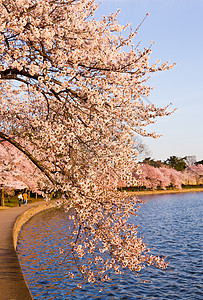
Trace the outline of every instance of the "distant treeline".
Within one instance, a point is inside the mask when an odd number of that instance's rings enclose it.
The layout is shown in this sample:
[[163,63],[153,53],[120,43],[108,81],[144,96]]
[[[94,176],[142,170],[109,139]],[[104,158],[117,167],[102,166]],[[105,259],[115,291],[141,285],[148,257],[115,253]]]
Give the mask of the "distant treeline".
[[171,188],[180,189],[184,186],[203,186],[203,161],[196,162],[194,157],[179,158],[175,156],[172,156],[163,162],[158,160],[157,162],[151,158],[147,158],[140,162],[138,168],[139,172],[135,171],[133,175],[137,181],[135,188],[146,189],[153,189],[151,190],[160,189],[164,189]]

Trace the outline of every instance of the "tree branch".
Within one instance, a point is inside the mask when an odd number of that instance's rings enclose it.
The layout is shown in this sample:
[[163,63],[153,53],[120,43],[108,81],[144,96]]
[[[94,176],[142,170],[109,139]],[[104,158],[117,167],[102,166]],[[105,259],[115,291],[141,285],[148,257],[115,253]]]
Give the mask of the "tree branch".
[[12,75],[17,75],[15,76],[19,75],[23,76],[37,80],[38,80],[39,75],[38,77],[38,75],[30,75],[28,71],[22,70],[21,71],[16,68],[10,68],[3,71],[0,71],[1,78],[0,79],[15,79],[10,77],[12,77]]
[[43,167],[41,163],[34,157],[33,156],[30,152],[25,149],[17,142],[12,138],[2,132],[0,132],[0,136],[3,140],[7,141],[23,153],[29,158],[40,171],[46,175],[46,176],[53,184],[57,184],[57,183],[47,170]]

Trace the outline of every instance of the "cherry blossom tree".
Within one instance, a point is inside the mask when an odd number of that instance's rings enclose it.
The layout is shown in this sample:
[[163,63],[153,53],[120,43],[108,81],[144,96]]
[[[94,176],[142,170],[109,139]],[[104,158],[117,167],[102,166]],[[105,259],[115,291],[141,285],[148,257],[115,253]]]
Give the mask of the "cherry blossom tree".
[[157,189],[158,186],[161,186],[161,182],[165,181],[164,180],[164,177],[159,169],[160,168],[156,168],[148,164],[141,164],[139,170],[140,168],[140,176],[139,181],[141,185],[153,190]]
[[136,178],[137,178],[140,185],[153,190],[158,189],[156,188],[161,187],[162,189],[166,189],[168,187],[172,185],[173,187],[177,189],[181,189],[184,177],[182,173],[172,168],[164,167],[154,167],[146,163],[145,164],[141,164],[139,167],[140,173],[139,177],[137,174]]
[[[83,277],[91,282],[108,280],[108,270],[112,269],[118,273],[125,267],[137,273],[146,265],[152,264],[164,268],[166,265],[163,260],[148,253],[146,246],[137,236],[137,227],[128,223],[129,215],[137,213],[137,198],[129,199],[127,194],[117,191],[115,183],[113,188],[108,185],[109,179],[105,176],[112,168],[119,178],[116,182],[122,182],[126,185],[133,185],[134,181],[132,171],[135,166],[137,153],[133,144],[134,133],[144,136],[158,137],[155,133],[147,132],[145,128],[159,117],[169,115],[168,107],[158,108],[141,100],[141,96],[149,97],[151,88],[146,84],[151,73],[172,68],[168,63],[149,65],[151,46],[142,50],[132,44],[139,27],[135,31],[131,30],[126,38],[122,32],[130,26],[120,26],[117,22],[117,13],[94,20],[94,13],[97,8],[94,0],[0,0],[0,91],[1,95],[0,126],[0,137],[18,149],[33,163],[48,181],[42,180],[48,192],[53,190],[61,196],[68,210],[72,207],[73,234],[71,246],[71,252]],[[86,253],[92,257],[91,264],[83,265],[83,257]],[[110,254],[107,260],[103,256],[103,252]]]
[[26,188],[34,192],[40,192],[48,181],[42,172],[41,173],[38,169],[23,153],[6,141],[0,143],[0,184],[6,188],[6,190],[22,189]]
[[159,169],[161,172],[163,176],[162,178],[161,185],[160,183],[161,188],[165,190],[165,189],[171,185],[171,180],[170,175],[171,173],[169,168],[164,167],[160,167]]
[[170,169],[170,175],[171,185],[177,189],[181,189],[182,188],[182,184],[183,178],[182,173],[174,169],[170,168],[169,171]]
[[187,156],[183,158],[184,162],[185,160],[186,166],[191,166],[195,165],[196,161],[197,161],[196,156],[192,155],[194,156]]
[[187,167],[183,173],[183,175],[185,178],[186,183],[198,184],[202,184],[203,182],[203,165],[199,164],[197,165],[192,165]]

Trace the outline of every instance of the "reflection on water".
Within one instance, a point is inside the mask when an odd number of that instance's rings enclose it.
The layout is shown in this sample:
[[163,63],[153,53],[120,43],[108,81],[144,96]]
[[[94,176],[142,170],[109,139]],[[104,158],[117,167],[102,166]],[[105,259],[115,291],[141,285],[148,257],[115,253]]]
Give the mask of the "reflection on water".
[[[18,249],[19,257],[23,271],[25,277],[34,299],[55,299],[59,300],[76,299],[126,299],[130,300],[139,299],[203,299],[202,286],[203,279],[202,248],[203,244],[202,235],[203,230],[202,219],[203,193],[186,194],[151,196],[145,197],[148,201],[141,207],[136,223],[140,223],[139,232],[139,236],[144,236],[144,241],[151,247],[155,247],[150,251],[154,254],[159,254],[167,257],[170,262],[168,269],[163,271],[152,268],[142,270],[140,277],[153,282],[151,283],[143,283],[130,272],[122,275],[112,275],[112,281],[99,286],[95,286],[91,284],[85,284],[81,290],[76,287],[81,280],[70,256],[64,260],[64,256],[59,249],[69,250],[69,234],[68,227],[69,221],[68,214],[61,209],[52,210],[41,213],[30,220],[23,228],[19,236]],[[73,281],[69,279],[68,274],[69,270],[74,270],[76,276]],[[99,292],[102,286],[103,291]]]

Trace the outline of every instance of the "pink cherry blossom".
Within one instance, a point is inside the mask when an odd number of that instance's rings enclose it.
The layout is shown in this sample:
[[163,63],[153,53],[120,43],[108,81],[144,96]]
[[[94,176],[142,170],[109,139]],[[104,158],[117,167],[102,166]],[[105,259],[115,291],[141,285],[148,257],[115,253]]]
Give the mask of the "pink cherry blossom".
[[[173,68],[169,63],[149,65],[151,46],[142,51],[133,45],[133,40],[137,34],[137,30],[131,30],[128,36],[123,32],[128,26],[121,27],[117,21],[118,12],[104,17],[99,20],[94,19],[94,12],[98,8],[94,0],[66,0],[62,1],[48,0],[0,0],[0,7],[0,104],[0,138],[10,144],[17,149],[18,154],[13,157],[15,163],[12,167],[12,176],[31,188],[44,190],[58,194],[62,203],[74,212],[72,243],[72,253],[78,262],[77,266],[84,278],[93,283],[99,278],[103,281],[108,279],[108,270],[112,269],[119,273],[125,267],[137,273],[146,265],[153,264],[162,268],[167,267],[163,260],[149,254],[146,246],[141,239],[137,239],[137,227],[128,223],[129,216],[137,211],[137,198],[129,199],[127,194],[118,192],[116,188],[121,182],[127,186],[135,184],[132,172],[136,164],[136,154],[133,139],[134,134],[157,137],[156,133],[147,131],[146,126],[155,122],[156,118],[172,114],[167,107],[160,108],[141,101],[141,96],[150,96],[151,87],[146,83],[151,73]],[[82,266],[82,257],[85,253],[93,257],[86,271]],[[158,172],[160,177],[151,183],[152,188],[162,181],[162,173]],[[111,255],[111,261],[105,260],[103,254],[106,250]],[[97,260],[95,255],[100,250]],[[8,167],[7,160],[4,168]]]
[[176,169],[165,167],[161,167],[157,168],[152,166],[148,164],[141,164],[139,167],[140,171],[140,175],[138,177],[138,181],[141,186],[146,186],[146,188],[149,188],[154,190],[160,187],[163,189],[165,189],[171,185],[175,188],[177,189],[181,189],[182,188],[183,178],[184,177],[182,173],[175,170]]
[[183,174],[185,182],[183,183],[187,184],[191,184],[194,185],[199,184],[203,184],[203,165],[201,164],[197,164],[199,165],[193,165],[189,166],[184,170]]

